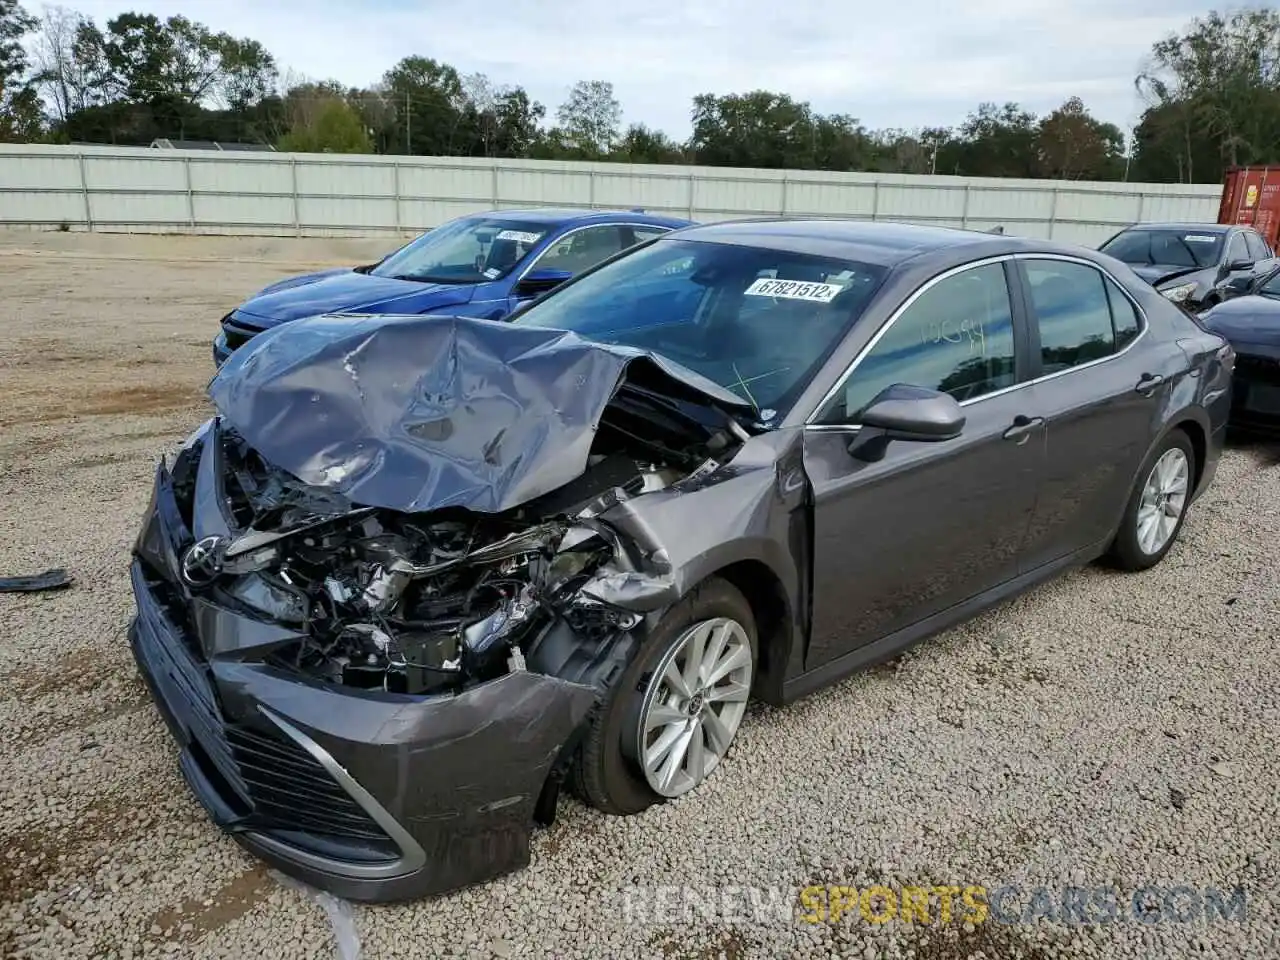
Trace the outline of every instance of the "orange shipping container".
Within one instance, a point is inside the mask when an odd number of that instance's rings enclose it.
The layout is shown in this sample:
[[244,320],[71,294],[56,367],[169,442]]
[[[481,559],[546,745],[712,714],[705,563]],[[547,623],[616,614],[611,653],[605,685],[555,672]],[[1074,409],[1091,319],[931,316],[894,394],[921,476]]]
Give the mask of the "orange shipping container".
[[1253,226],[1273,248],[1277,247],[1280,231],[1280,166],[1229,167],[1225,175],[1218,219],[1219,224],[1233,224]]

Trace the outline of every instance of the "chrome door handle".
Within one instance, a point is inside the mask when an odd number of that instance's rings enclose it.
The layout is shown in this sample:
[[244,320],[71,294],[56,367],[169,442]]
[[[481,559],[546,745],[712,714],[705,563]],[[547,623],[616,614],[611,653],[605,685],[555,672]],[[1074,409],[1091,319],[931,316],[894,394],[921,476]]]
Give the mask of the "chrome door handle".
[[1020,415],[1014,418],[1013,424],[1002,434],[1004,439],[1018,441],[1019,445],[1026,442],[1030,435],[1044,423],[1044,417],[1028,417],[1024,415]]
[[1143,374],[1135,387],[1135,391],[1145,396],[1150,394],[1164,382],[1164,376],[1156,374]]

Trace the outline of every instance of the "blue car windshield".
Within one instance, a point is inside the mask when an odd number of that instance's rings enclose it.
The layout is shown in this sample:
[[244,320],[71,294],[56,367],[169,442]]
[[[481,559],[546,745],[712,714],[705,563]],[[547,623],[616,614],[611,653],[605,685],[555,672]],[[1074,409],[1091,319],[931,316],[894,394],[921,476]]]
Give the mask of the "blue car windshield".
[[788,408],[868,304],[885,276],[886,268],[860,262],[747,246],[671,238],[645,245],[560,288],[515,317],[512,324],[568,330],[597,341],[629,346],[658,353],[714,381],[753,403],[766,420]]
[[424,234],[394,253],[369,272],[375,276],[436,283],[473,284],[500,279],[517,267],[554,227],[546,222],[524,222],[494,217],[465,217],[448,222]]

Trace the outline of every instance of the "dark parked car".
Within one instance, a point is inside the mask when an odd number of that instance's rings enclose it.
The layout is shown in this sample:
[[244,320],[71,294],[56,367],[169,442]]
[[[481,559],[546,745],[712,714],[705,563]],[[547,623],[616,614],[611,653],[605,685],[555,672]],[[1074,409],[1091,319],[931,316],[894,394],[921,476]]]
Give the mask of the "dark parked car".
[[1273,251],[1258,232],[1245,226],[1186,223],[1143,223],[1122,231],[1101,245],[1100,251],[1121,260],[1169,299],[1193,311],[1203,309],[1241,294],[1254,282],[1280,265]]
[[1229,340],[1237,355],[1233,385],[1232,424],[1242,428],[1273,433],[1280,432],[1280,268],[1254,283],[1245,295],[1220,304],[1199,315],[1205,328]]
[[597,211],[536,209],[498,211],[461,217],[434,228],[372,265],[329,270],[288,278],[264,288],[225,316],[213,346],[214,364],[223,363],[230,353],[265,329],[303,317],[329,313],[419,314],[440,312],[498,320],[507,317],[514,309],[622,250],[692,222],[635,211]]
[[689,228],[636,248],[566,284],[507,322],[445,317],[315,317],[263,333],[255,349],[233,355],[209,386],[218,411],[157,474],[133,564],[133,653],[180,746],[183,773],[216,822],[263,858],[312,884],[358,900],[394,900],[443,891],[524,866],[532,824],[550,822],[563,779],[600,810],[628,815],[695,789],[725,760],[751,696],[777,705],[796,699],[1067,569],[1105,555],[1128,571],[1156,565],[1174,542],[1189,506],[1215,476],[1229,403],[1232,349],[1114,260],[1083,249],[972,231],[817,220],[735,222]]

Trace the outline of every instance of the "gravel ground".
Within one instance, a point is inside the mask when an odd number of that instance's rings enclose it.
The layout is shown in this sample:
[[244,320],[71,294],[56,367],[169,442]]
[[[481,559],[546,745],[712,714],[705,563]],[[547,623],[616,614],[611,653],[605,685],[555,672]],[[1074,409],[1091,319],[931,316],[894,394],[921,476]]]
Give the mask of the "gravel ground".
[[[353,921],[362,957],[447,955],[710,958],[805,956],[960,958],[970,957],[1280,957],[1280,710],[1275,667],[1280,631],[1280,448],[1253,444],[1229,450],[1214,488],[1193,510],[1180,543],[1157,570],[1132,577],[1090,569],[1063,578],[872,671],[785,710],[754,709],[729,763],[693,796],[634,818],[608,818],[563,800],[558,824],[536,835],[530,869],[486,886],[416,905],[370,908],[329,903],[338,921]],[[203,418],[214,321],[243,294],[289,272],[378,253],[378,243],[0,234],[0,574],[67,565],[78,580],[69,591],[0,599],[0,955],[20,957],[335,957],[340,940],[323,902],[278,880],[212,827],[179,778],[172,743],[137,677],[123,636],[131,606],[125,559],[146,501],[153,462]],[[856,912],[838,922],[807,923],[792,912],[797,890],[807,886],[1018,885],[1005,910],[1021,910],[1037,885],[1061,903],[1065,886],[1118,888],[1122,922],[986,922],[871,923]],[[1244,918],[1176,923],[1167,910],[1149,925],[1132,920],[1128,897],[1146,884],[1246,891]],[[677,883],[704,897],[716,886],[782,891],[784,917],[736,915],[641,911],[656,887]]]

